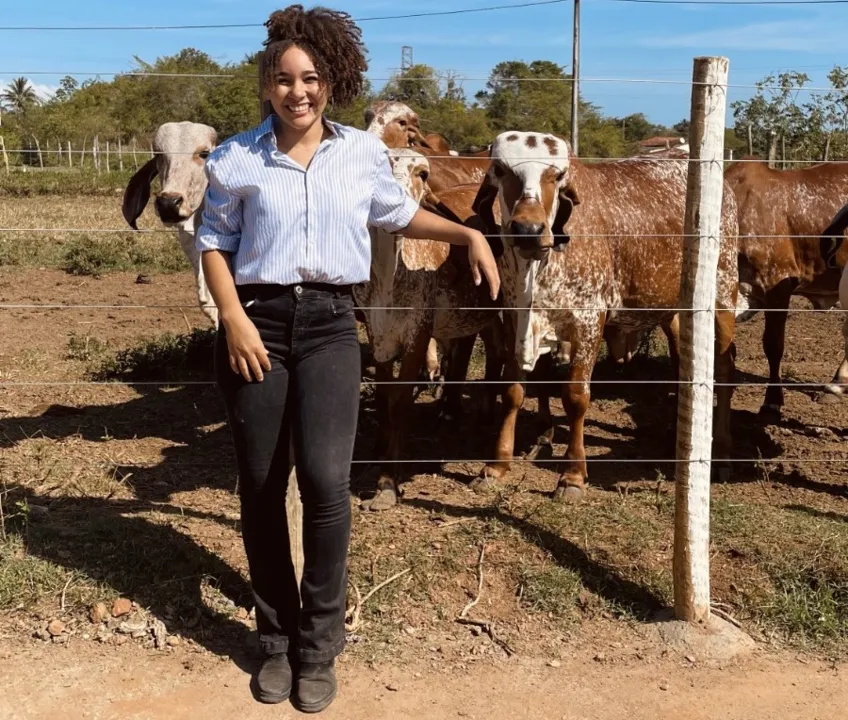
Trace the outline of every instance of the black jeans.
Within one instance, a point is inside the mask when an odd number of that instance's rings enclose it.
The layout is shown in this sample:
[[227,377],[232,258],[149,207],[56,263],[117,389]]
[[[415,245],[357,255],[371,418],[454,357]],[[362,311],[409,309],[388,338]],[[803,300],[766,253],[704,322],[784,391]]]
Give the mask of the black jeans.
[[[244,285],[237,288],[244,309],[257,328],[273,365],[262,382],[247,382],[229,367],[225,329],[219,328],[215,353],[216,377],[225,400],[237,458],[243,536],[255,602],[260,648],[267,654],[288,652],[291,644],[302,662],[329,662],[343,650],[345,638],[344,623],[350,519],[349,480],[360,398],[361,361],[350,287],[305,284],[296,286]],[[291,557],[285,502],[287,494],[290,436],[303,508],[303,576],[299,590]]]

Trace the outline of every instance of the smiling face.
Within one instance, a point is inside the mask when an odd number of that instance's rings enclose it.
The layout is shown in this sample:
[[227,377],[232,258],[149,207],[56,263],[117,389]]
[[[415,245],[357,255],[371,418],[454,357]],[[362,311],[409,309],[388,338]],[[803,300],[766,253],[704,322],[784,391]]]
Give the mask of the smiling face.
[[292,46],[280,56],[272,83],[266,89],[266,96],[278,116],[285,127],[299,134],[304,133],[320,121],[328,101],[328,88],[319,76],[309,55],[298,47]]

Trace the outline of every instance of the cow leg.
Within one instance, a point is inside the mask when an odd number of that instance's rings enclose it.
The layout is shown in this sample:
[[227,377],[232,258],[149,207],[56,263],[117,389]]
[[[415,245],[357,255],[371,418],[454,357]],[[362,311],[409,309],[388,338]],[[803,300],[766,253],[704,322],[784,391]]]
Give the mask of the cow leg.
[[466,378],[476,338],[476,334],[455,340],[451,344],[450,360],[445,375],[446,383],[444,395],[444,402],[443,417],[447,420],[457,419],[462,413],[462,396],[463,384]]
[[493,461],[485,465],[477,479],[471,485],[476,488],[483,487],[503,478],[508,471],[513,457],[515,438],[515,431],[518,413],[523,403],[525,395],[524,389],[521,383],[521,374],[517,360],[513,354],[507,361],[504,371],[503,380],[505,384],[502,396],[504,414],[495,450]]
[[562,400],[569,422],[569,431],[568,446],[565,457],[567,462],[558,482],[554,497],[561,501],[578,501],[583,496],[585,481],[588,476],[584,442],[584,422],[590,399],[590,382],[603,334],[604,315],[602,315],[594,332],[589,328],[577,329],[572,342],[572,362],[569,374],[569,381],[562,386]]
[[539,358],[536,367],[531,375],[532,379],[540,382],[536,383],[538,402],[538,421],[540,432],[536,442],[538,448],[542,446],[552,446],[554,436],[554,424],[550,407],[551,386],[550,382],[554,379],[555,365],[552,352]]
[[823,394],[818,399],[818,403],[825,404],[835,401],[846,393],[848,381],[848,315],[843,321],[842,331],[844,340],[844,355],[843,360],[839,366],[830,384],[825,386]]
[[759,412],[764,415],[780,415],[784,400],[784,391],[781,385],[781,376],[780,367],[784,351],[785,331],[792,288],[779,286],[766,295],[765,327],[763,337],[763,348],[769,364],[769,385],[767,386],[764,403]]
[[378,429],[374,452],[376,459],[383,460],[387,457],[389,444],[388,437],[389,424],[388,415],[388,406],[389,394],[393,386],[389,384],[394,379],[393,368],[393,361],[379,363],[375,361],[375,407]]
[[731,403],[734,390],[736,349],[734,341],[735,327],[735,312],[726,310],[718,310],[716,314],[714,379],[717,402],[714,417],[713,440],[713,452],[718,481],[727,482],[730,478],[730,459],[732,454]]
[[666,337],[667,341],[670,362],[675,382],[679,379],[679,368],[680,348],[679,331],[680,333],[679,320],[679,314],[675,314],[671,319],[661,324],[661,327]]
[[403,355],[398,376],[398,384],[388,386],[386,409],[387,445],[386,461],[383,466],[377,484],[377,491],[368,508],[373,511],[383,511],[397,504],[398,497],[398,480],[401,475],[399,460],[406,433],[408,415],[414,402],[413,385],[409,384],[417,380],[422,364],[425,360],[429,338],[429,330],[420,333],[411,347]]
[[479,335],[484,346],[485,354],[485,389],[480,407],[480,413],[483,418],[490,419],[497,402],[497,397],[500,391],[499,382],[503,373],[504,363],[504,345],[503,324],[497,316],[495,321],[480,330]]

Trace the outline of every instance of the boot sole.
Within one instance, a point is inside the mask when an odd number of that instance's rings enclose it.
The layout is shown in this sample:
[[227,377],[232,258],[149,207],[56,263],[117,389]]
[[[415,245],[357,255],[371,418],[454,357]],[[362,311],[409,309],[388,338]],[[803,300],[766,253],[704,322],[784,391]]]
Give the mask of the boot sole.
[[308,704],[300,702],[296,697],[292,697],[292,704],[298,711],[311,714],[320,712],[329,706],[336,697],[337,695],[337,688],[334,688],[332,693],[325,699],[317,703]]

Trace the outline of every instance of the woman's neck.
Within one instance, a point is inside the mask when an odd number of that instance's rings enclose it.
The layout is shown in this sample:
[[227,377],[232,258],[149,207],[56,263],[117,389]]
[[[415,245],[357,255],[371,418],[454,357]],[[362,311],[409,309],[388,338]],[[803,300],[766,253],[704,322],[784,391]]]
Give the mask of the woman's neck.
[[320,144],[327,131],[321,116],[310,127],[302,131],[297,131],[287,126],[278,119],[275,123],[275,133],[278,149],[282,152],[287,153],[295,148],[313,148]]

